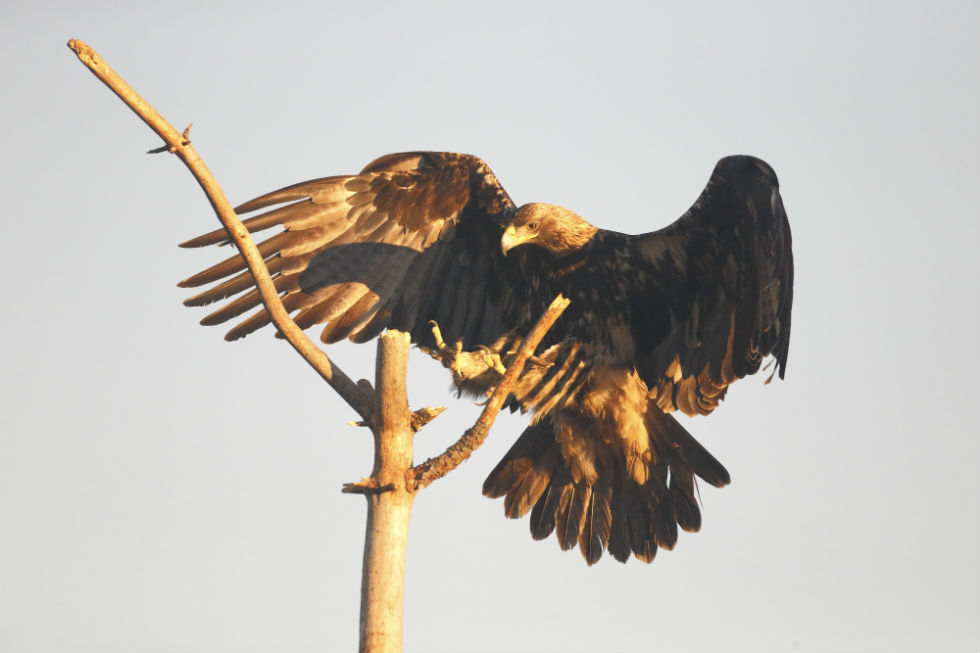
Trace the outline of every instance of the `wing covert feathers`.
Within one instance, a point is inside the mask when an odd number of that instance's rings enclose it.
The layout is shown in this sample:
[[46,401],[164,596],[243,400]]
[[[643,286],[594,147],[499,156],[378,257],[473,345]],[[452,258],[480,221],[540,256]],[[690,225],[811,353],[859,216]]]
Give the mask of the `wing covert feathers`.
[[[494,339],[502,333],[499,273],[505,263],[498,247],[489,246],[499,241],[505,217],[514,205],[484,162],[470,155],[432,152],[411,152],[380,157],[356,175],[324,177],[271,192],[238,206],[238,214],[269,209],[243,222],[252,234],[278,226],[283,229],[258,244],[281,297],[302,328],[325,323],[320,339],[328,343],[344,338],[363,339],[388,327],[411,331],[415,342],[428,338],[427,322],[433,319],[453,327],[443,334],[455,339],[488,327]],[[182,288],[219,283],[185,301],[188,306],[231,300],[201,321],[207,325],[222,324],[257,306],[259,311],[233,328],[225,338],[238,339],[269,323],[241,256],[235,255],[179,283]],[[228,243],[227,233],[220,229],[180,244],[184,248]]]

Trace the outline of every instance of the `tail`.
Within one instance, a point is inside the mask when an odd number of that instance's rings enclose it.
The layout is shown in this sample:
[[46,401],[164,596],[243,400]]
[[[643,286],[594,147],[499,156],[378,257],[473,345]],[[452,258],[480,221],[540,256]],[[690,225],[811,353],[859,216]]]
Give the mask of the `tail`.
[[589,566],[599,561],[605,549],[616,559],[625,563],[632,554],[642,561],[651,563],[659,548],[672,549],[677,542],[678,526],[689,532],[699,531],[702,517],[695,494],[695,475],[718,488],[731,482],[727,470],[672,417],[651,406],[646,419],[653,455],[646,481],[642,485],[629,476],[625,460],[607,444],[597,441],[596,448],[605,447],[604,455],[596,455],[594,479],[574,478],[569,462],[563,458],[550,416],[527,428],[484,482],[483,494],[492,498],[504,497],[505,514],[509,518],[519,518],[530,512],[530,529],[533,539],[540,540],[555,532],[562,551],[577,545]]

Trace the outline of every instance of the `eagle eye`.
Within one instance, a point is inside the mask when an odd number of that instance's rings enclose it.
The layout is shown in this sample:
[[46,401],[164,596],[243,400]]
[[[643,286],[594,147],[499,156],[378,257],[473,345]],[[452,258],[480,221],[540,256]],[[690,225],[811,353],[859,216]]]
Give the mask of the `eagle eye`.
[[536,231],[539,227],[539,223],[536,221],[532,221],[527,224],[527,228],[532,231]]

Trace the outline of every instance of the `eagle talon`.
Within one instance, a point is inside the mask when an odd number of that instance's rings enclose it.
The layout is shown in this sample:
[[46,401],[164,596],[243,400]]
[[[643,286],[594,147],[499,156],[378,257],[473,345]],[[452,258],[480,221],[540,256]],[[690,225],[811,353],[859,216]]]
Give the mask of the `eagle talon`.
[[433,335],[437,351],[441,352],[447,348],[440,329],[438,325],[434,320],[430,320],[428,324]]

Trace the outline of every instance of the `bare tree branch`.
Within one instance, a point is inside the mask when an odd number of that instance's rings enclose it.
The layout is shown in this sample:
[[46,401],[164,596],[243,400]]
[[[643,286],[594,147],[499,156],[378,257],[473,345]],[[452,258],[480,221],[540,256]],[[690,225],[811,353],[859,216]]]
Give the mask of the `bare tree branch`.
[[190,127],[182,134],[174,128],[141,97],[91,48],[81,41],[73,39],[67,43],[83,63],[168,144],[167,150],[176,154],[185,164],[200,184],[219,219],[242,255],[255,282],[264,305],[275,325],[293,347],[348,404],[367,421],[371,421],[374,402],[373,393],[363,384],[356,384],[341,370],[334,365],[327,356],[293,321],[281,302],[264,262],[249,233],[237,216],[214,178],[187,138]]
[[523,371],[526,363],[550,328],[569,304],[569,300],[559,294],[524,340],[515,358],[488,401],[476,423],[461,436],[459,440],[438,456],[430,459],[408,470],[407,486],[413,490],[421,489],[448,473],[469,457],[486,439],[488,432],[504,403]]

